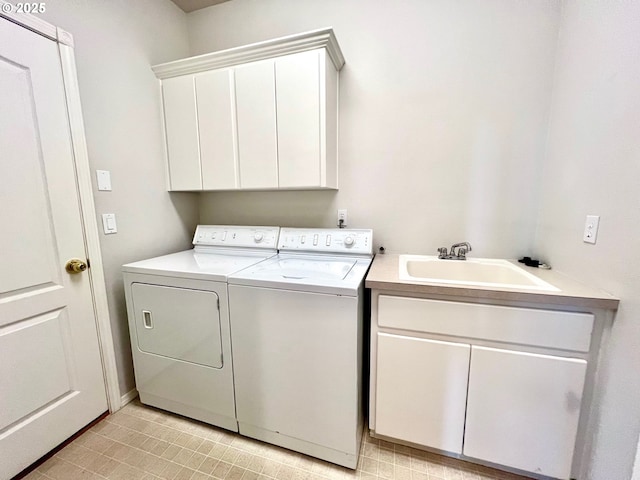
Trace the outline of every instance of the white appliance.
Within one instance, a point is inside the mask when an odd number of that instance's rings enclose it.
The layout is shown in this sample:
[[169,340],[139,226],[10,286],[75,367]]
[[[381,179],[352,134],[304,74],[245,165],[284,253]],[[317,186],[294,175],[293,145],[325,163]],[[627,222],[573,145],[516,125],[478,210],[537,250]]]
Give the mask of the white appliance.
[[276,255],[279,227],[217,226],[198,225],[193,239],[194,249],[124,265],[123,269],[128,316],[136,382],[141,402],[234,431],[238,430],[235,410],[227,286],[227,278],[231,274]]
[[237,415],[241,434],[281,446],[351,468],[356,468],[363,427],[362,408],[363,280],[372,260],[372,231],[348,229],[305,229],[281,228],[278,255],[229,277],[229,291]]

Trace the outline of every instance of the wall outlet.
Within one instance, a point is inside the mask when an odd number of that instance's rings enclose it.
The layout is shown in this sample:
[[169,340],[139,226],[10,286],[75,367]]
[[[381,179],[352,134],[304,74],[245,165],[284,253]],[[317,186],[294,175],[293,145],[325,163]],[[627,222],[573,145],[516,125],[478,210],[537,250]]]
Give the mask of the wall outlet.
[[599,223],[599,216],[593,215],[587,215],[585,225],[583,237],[583,242],[588,243],[595,244],[596,242],[597,235]]
[[341,209],[337,210],[337,225],[340,227],[346,227],[347,225],[347,210],[345,209]]

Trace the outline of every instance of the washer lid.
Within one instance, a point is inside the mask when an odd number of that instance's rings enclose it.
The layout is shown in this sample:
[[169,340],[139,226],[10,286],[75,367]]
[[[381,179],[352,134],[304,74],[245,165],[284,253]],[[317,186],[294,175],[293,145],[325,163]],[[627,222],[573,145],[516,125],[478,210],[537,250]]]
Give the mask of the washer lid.
[[372,258],[319,255],[281,254],[230,276],[228,280],[230,284],[276,288],[322,293],[355,296],[371,262]]
[[281,258],[270,264],[263,267],[262,272],[268,274],[277,270],[276,275],[289,279],[319,279],[344,280],[347,275],[358,261],[351,259],[342,259],[329,261],[324,258],[316,258],[298,257],[296,258]]
[[275,255],[275,253],[267,252],[257,252],[245,251],[230,253],[198,252],[193,249],[123,265],[122,270],[124,272],[207,280],[214,281],[226,281],[229,275],[239,271]]

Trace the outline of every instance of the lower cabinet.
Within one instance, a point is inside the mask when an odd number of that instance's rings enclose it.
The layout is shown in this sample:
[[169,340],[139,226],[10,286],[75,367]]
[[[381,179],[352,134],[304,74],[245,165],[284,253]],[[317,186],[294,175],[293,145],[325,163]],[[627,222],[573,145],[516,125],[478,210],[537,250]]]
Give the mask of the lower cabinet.
[[472,346],[464,448],[464,455],[495,463],[556,478],[570,478],[587,363],[585,360],[551,356]]
[[[476,460],[553,478],[568,479],[572,477],[576,444],[587,368],[587,351],[594,320],[593,314],[487,305],[406,297],[378,295],[374,290],[371,296],[377,307],[373,309],[371,336],[372,363],[370,425],[375,434]],[[541,335],[537,326],[538,316],[546,335]],[[565,356],[572,351],[575,358]],[[508,344],[507,339],[518,339]]]
[[377,334],[378,352],[376,394],[376,433],[456,453],[462,453],[470,346],[463,344],[445,342],[381,333]]

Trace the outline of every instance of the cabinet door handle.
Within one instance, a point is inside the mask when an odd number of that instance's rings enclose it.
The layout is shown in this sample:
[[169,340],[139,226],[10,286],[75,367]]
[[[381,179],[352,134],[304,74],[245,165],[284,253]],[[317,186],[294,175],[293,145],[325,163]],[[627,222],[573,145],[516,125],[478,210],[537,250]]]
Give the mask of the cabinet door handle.
[[143,321],[144,327],[148,329],[152,329],[153,327],[152,316],[151,312],[147,310],[143,310],[142,312],[143,316]]

